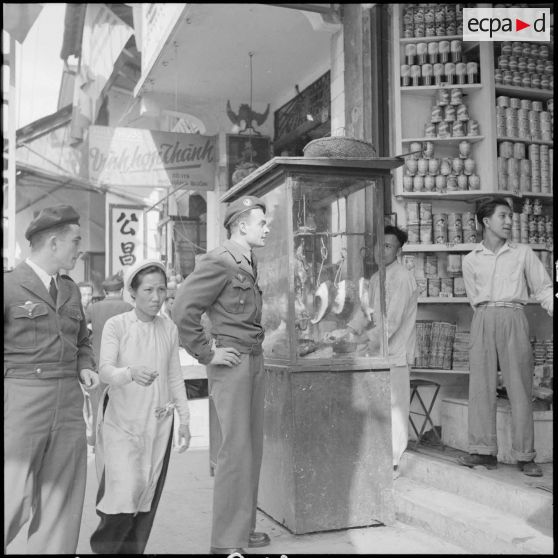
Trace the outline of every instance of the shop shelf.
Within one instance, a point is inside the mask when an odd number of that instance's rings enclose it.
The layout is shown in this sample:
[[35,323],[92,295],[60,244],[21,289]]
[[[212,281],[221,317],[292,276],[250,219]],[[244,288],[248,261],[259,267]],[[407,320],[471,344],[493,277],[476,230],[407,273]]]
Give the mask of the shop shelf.
[[481,89],[484,86],[481,84],[457,84],[447,85],[436,86],[438,85],[428,86],[401,86],[400,90],[402,94],[408,93],[409,94],[422,95],[426,95],[430,96],[438,90],[441,89],[454,89],[458,88],[463,90],[465,93],[469,90],[473,90],[472,91]]
[[497,95],[504,95],[516,97],[525,97],[536,100],[548,100],[553,98],[554,94],[553,90],[540,89],[503,85],[495,85],[495,91]]
[[413,192],[415,191],[401,193],[396,195],[397,198],[408,199],[426,199],[439,200],[474,201],[485,196],[508,194],[507,192],[497,192],[478,190],[458,190],[460,191],[440,192],[435,191]]
[[447,243],[445,244],[407,244],[403,246],[402,251],[403,253],[420,252],[470,252],[478,245],[475,243],[457,244]]
[[461,141],[466,140],[472,143],[478,142],[484,139],[485,136],[480,135],[478,136],[464,136],[460,137],[440,138],[429,138],[425,137],[421,138],[407,138],[400,140],[403,144],[407,143],[416,142],[424,142],[429,141],[435,143],[451,145],[458,145]]
[[500,136],[496,138],[498,142],[508,141],[511,142],[516,142],[530,144],[546,145],[552,148],[553,144],[553,141],[549,141],[533,139],[516,138]]
[[446,374],[464,374],[468,375],[470,371],[466,370],[440,369],[428,368],[421,368],[411,367],[411,372],[418,373],[423,373]]

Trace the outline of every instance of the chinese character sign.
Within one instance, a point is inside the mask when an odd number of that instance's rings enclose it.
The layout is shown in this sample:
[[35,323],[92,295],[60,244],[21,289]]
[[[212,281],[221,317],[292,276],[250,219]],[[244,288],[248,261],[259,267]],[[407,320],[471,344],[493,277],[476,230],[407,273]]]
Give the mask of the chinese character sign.
[[110,205],[109,209],[110,219],[110,228],[109,233],[110,237],[109,274],[117,273],[120,269],[124,271],[139,260],[143,259],[145,255],[145,223],[143,210],[143,206]]

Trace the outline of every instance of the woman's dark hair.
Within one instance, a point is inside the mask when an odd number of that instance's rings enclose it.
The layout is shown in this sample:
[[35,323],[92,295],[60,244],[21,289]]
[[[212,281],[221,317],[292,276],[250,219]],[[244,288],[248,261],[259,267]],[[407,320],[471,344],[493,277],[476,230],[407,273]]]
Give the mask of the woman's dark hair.
[[164,277],[165,287],[167,284],[167,277],[165,272],[159,267],[155,265],[153,265],[143,269],[136,274],[131,281],[130,288],[135,291],[140,285],[144,276],[153,273],[160,273]]
[[386,225],[384,229],[384,235],[392,235],[396,236],[398,240],[401,248],[407,241],[408,239],[408,234],[404,231],[395,226],[391,225]]
[[485,227],[483,220],[485,218],[490,218],[494,214],[497,207],[500,206],[505,206],[513,211],[509,204],[505,198],[499,198],[495,197],[481,203],[477,209],[476,213],[476,217],[478,224],[482,227],[483,231]]

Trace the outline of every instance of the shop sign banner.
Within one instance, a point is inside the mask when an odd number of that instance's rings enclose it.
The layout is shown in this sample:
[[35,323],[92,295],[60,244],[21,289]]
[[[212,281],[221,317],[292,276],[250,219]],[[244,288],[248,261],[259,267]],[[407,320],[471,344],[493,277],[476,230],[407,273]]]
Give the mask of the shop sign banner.
[[105,184],[134,186],[175,187],[182,185],[186,188],[201,191],[213,190],[215,186],[216,158],[216,136],[154,131],[143,129],[90,126],[88,155],[89,163],[89,177],[92,181]]
[[142,9],[141,20],[141,44],[142,78],[146,77],[174,27],[178,22],[180,16],[186,7],[186,3],[145,3],[140,5]]
[[123,205],[111,204],[109,207],[109,276],[121,270],[125,271],[128,268],[145,257],[146,247],[145,241],[146,237],[146,225],[143,211],[144,207],[140,205]]

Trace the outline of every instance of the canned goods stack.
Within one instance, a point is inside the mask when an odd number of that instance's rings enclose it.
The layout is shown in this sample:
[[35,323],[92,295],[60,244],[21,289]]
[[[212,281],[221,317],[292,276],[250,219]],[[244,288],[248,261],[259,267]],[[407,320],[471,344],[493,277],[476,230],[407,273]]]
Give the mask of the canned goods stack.
[[432,203],[420,203],[420,211],[419,215],[420,225],[420,244],[432,244]]
[[[515,142],[505,139],[499,142],[497,163],[498,175],[498,190],[502,191],[541,192],[550,193],[552,189],[552,161],[553,151],[549,146],[536,143]],[[546,137],[552,138],[552,116],[553,104],[550,100],[546,107],[552,110],[542,111],[543,106],[541,102],[499,96],[497,100],[497,128],[499,137],[514,137],[538,141],[542,140],[543,130]],[[508,128],[508,121],[502,124],[503,111],[513,111],[521,116],[517,125]],[[521,108],[517,109],[510,106],[518,103]]]
[[406,38],[437,37],[459,35],[463,33],[462,23],[463,19],[462,8],[463,4],[448,4],[444,5],[436,4],[424,4],[417,6],[407,6],[403,12],[403,20],[402,37]]
[[438,254],[425,254],[425,277],[427,281],[427,291],[426,296],[431,297],[436,297],[440,296],[441,282],[438,272]]
[[466,212],[462,214],[462,220],[463,242],[466,243],[476,243],[481,241],[481,235],[477,232],[475,215],[474,212]]
[[467,105],[463,101],[463,93],[460,88],[448,89],[442,89],[437,90],[436,101],[432,108],[430,121],[425,124],[425,137],[430,138],[441,138],[475,136],[480,135],[480,128],[477,120],[471,119],[469,114]]
[[535,337],[531,341],[532,348],[534,360],[534,365],[536,366],[544,364],[546,361],[546,345],[544,341],[537,341]]
[[433,213],[433,229],[434,243],[439,244],[444,244],[448,243],[448,230],[447,213]]
[[495,85],[506,85],[538,89],[553,90],[553,63],[550,59],[549,46],[536,43],[504,42],[495,44],[495,58],[496,66],[494,74]]
[[[520,222],[520,232],[518,240],[514,240],[513,235],[514,229],[512,224],[512,241],[533,244],[542,244],[553,245],[553,218],[549,215],[543,215],[543,209],[541,200],[535,197],[533,200],[529,199],[525,199],[523,203],[522,212],[519,216]],[[546,267],[550,267],[550,262],[546,262],[546,252],[539,255]]]
[[460,213],[448,213],[448,242],[451,243],[459,244],[463,242],[463,236],[462,217]]
[[546,349],[546,363],[549,364],[553,364],[553,339],[548,339],[544,341]]
[[462,140],[459,144],[459,150],[456,157],[442,159],[434,157],[434,142],[411,142],[410,151],[414,153],[406,158],[403,179],[403,191],[435,191],[440,192],[460,190],[480,190],[480,177],[475,173],[476,167],[475,160],[470,157],[471,149],[471,143],[467,140]]

